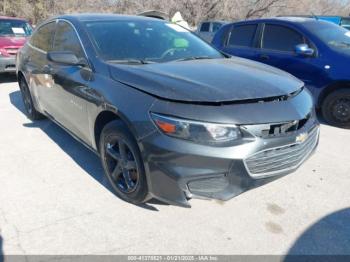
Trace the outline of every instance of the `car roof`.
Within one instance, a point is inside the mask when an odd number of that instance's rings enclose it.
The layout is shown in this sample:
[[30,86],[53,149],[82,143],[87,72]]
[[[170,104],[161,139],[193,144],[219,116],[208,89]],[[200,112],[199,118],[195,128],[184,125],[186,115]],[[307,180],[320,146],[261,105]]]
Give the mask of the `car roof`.
[[57,16],[51,19],[64,19],[72,21],[72,20],[81,22],[94,21],[102,21],[115,20],[124,21],[126,20],[131,21],[129,20],[138,21],[161,21],[160,19],[149,17],[133,15],[110,14],[99,13],[81,13],[77,14],[73,14]]
[[313,18],[303,17],[275,17],[271,18],[264,18],[248,20],[244,20],[230,23],[231,24],[224,25],[224,27],[231,26],[229,25],[234,25],[260,23],[279,23],[287,25],[291,25],[304,28],[307,24],[312,24],[329,23],[329,22],[322,20],[318,20]]
[[13,20],[24,21],[28,21],[24,18],[14,17],[0,16],[0,20],[4,19],[5,20]]
[[295,17],[290,16],[286,17],[278,17],[266,18],[247,20],[241,21],[237,21],[237,23],[244,22],[263,22],[280,21],[284,22],[301,23],[310,22],[314,22],[315,20],[314,18],[304,17]]

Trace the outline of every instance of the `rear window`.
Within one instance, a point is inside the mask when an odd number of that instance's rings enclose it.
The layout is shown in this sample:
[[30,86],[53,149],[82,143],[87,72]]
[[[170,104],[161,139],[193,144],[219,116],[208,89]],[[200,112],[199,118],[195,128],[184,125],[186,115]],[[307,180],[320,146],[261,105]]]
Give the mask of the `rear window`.
[[247,47],[251,47],[253,46],[254,38],[257,27],[257,25],[242,25],[238,26],[235,26],[231,31],[229,40],[228,45],[233,46]]
[[210,23],[206,22],[207,23],[204,23],[201,25],[200,32],[209,32],[210,30]]
[[268,23],[265,27],[264,32],[262,44],[262,48],[272,50],[283,51],[294,52],[296,46],[305,42],[303,36],[288,27],[276,25],[268,25]]
[[2,19],[0,19],[0,36],[30,36],[32,33],[32,29],[30,25],[25,21],[20,20]]
[[215,32],[219,30],[222,26],[223,24],[215,22],[214,22],[212,26],[212,31]]

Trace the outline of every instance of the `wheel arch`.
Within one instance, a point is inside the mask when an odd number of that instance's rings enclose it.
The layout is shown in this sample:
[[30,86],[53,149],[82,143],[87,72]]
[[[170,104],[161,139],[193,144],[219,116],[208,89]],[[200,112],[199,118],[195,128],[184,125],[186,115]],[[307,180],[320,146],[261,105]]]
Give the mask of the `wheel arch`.
[[101,111],[97,116],[94,122],[94,127],[93,131],[94,135],[94,139],[95,145],[97,152],[99,152],[99,144],[102,131],[105,126],[109,123],[113,121],[117,120],[124,124],[126,128],[130,131],[130,132],[135,138],[135,134],[132,131],[128,122],[123,116],[115,111],[114,111],[108,109]]
[[350,81],[348,80],[343,80],[345,81],[340,81],[334,82],[323,89],[320,94],[317,101],[317,105],[320,109],[322,106],[323,102],[328,95],[337,90],[342,89],[350,89]]

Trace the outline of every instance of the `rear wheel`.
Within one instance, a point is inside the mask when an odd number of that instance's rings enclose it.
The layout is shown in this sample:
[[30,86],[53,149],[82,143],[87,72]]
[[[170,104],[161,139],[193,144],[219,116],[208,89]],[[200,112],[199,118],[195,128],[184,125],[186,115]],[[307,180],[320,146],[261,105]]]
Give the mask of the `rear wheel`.
[[339,127],[343,127],[350,128],[350,89],[341,89],[333,92],[327,96],[323,102],[322,107],[322,113],[327,123]]
[[45,118],[41,113],[36,110],[33,102],[31,94],[29,88],[26,83],[23,79],[20,79],[19,81],[19,85],[21,92],[26,114],[29,119],[33,121]]
[[147,200],[148,190],[144,167],[139,148],[135,140],[125,126],[118,120],[111,122],[104,127],[101,134],[100,143],[100,156],[105,173],[116,194],[122,199],[135,204],[139,204],[144,202]]

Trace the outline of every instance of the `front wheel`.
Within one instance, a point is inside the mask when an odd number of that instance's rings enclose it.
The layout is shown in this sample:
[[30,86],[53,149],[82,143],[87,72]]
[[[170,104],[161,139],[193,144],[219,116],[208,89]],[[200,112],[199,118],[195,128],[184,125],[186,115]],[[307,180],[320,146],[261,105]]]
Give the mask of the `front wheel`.
[[327,96],[323,102],[322,107],[322,113],[327,123],[339,127],[350,128],[350,89],[341,89],[333,92]]
[[144,202],[147,200],[148,190],[144,167],[139,148],[135,140],[125,126],[119,121],[112,121],[103,128],[100,140],[100,156],[105,173],[111,185],[115,192],[121,199],[134,204],[139,204]]

